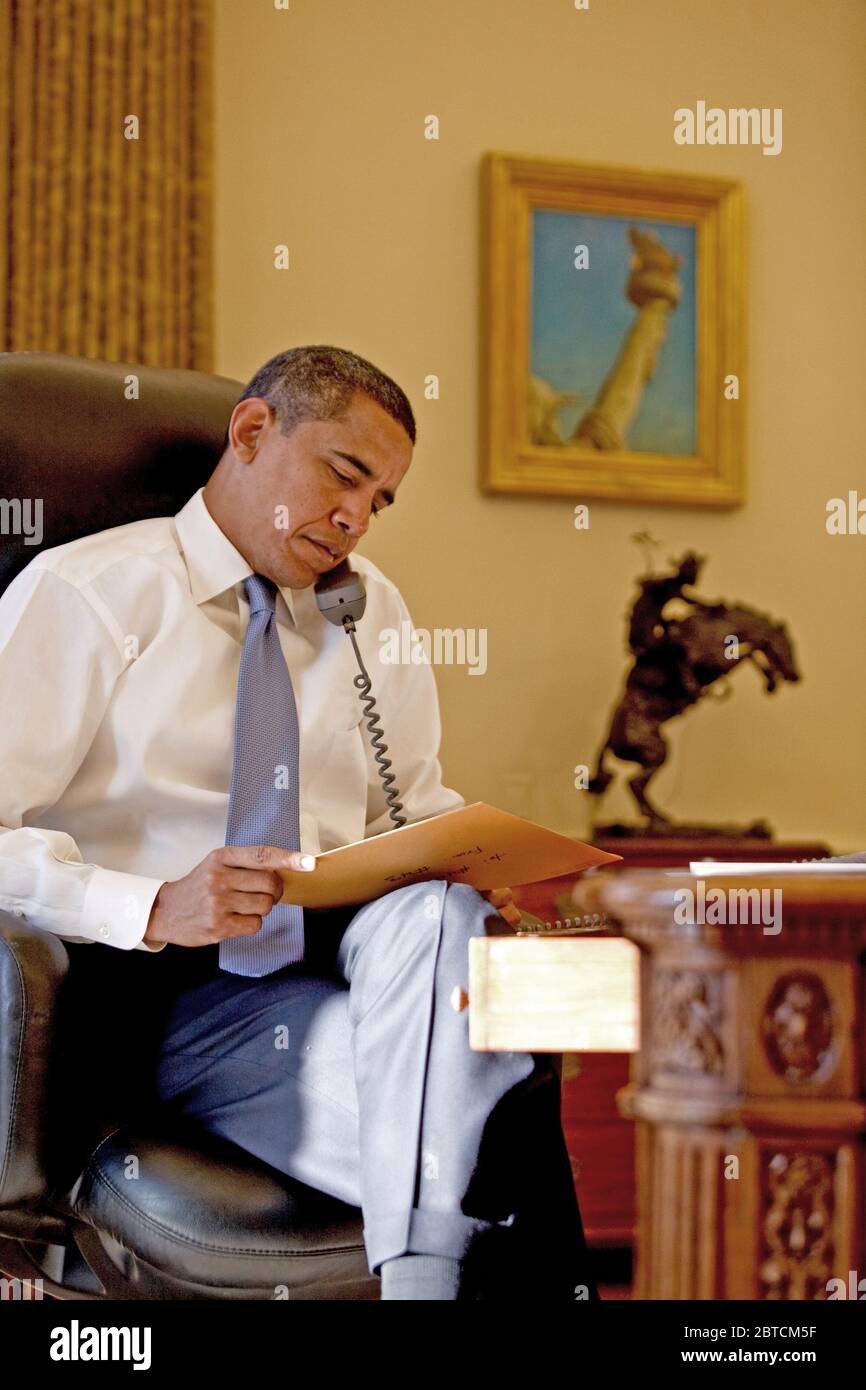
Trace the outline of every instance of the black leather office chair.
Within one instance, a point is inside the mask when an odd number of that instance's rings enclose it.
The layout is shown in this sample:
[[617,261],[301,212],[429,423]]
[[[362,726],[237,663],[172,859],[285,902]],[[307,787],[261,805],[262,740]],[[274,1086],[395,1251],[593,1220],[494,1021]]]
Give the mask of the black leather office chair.
[[[73,943],[0,912],[0,1268],[8,1276],[43,1281],[43,1291],[62,1298],[173,1299],[377,1299],[380,1283],[367,1268],[360,1211],[285,1176],[231,1144],[150,1109],[146,1087],[165,994],[153,997],[154,966],[167,957]],[[43,547],[47,548],[114,525],[175,512],[208,477],[221,453],[225,427],[243,384],[190,371],[110,364],[44,353],[0,353],[0,490],[4,498],[43,498]],[[23,536],[0,536],[0,589],[37,553]],[[125,379],[138,379],[138,399],[125,399]],[[129,1181],[128,1155],[138,1159],[139,1177]],[[132,1096],[141,1094],[131,1119]]]
[[[66,944],[57,936],[0,911],[0,1271],[23,1280],[42,1279],[45,1293],[64,1299],[378,1299],[380,1281],[368,1271],[360,1210],[287,1177],[235,1146],[154,1104],[152,1082],[160,1025],[170,990],[170,960],[189,953],[122,951],[100,944]],[[242,383],[189,371],[111,364],[41,353],[0,353],[0,490],[5,498],[43,498],[43,548],[112,526],[176,512],[210,474],[221,452],[225,428]],[[0,536],[0,591],[37,550],[21,536]],[[124,397],[129,376],[138,380],[138,400]],[[130,1181],[130,1155],[138,1162],[138,1176]]]

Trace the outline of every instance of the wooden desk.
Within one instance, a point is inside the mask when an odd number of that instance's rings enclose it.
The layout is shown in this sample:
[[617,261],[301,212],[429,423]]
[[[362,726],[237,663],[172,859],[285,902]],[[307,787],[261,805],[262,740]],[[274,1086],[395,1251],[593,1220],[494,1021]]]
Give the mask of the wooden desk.
[[[634,1151],[635,1141],[634,1122],[618,1110],[615,1096],[629,1084],[633,1057],[628,1051],[586,1049],[575,1041],[575,1051],[564,1049],[562,1121],[588,1242],[595,1247],[632,1246],[636,1228]],[[624,872],[633,867],[667,868],[687,865],[690,860],[705,857],[751,859],[793,860],[827,856],[832,850],[817,842],[769,843],[765,840],[655,839],[639,836],[593,842],[623,856],[623,865],[612,866],[610,872]],[[520,905],[546,921],[575,914],[574,890],[580,895],[587,880],[576,881],[573,875],[515,888],[515,897]],[[567,949],[581,951],[576,939]]]
[[866,970],[866,877],[828,876],[707,878],[707,888],[781,890],[781,931],[769,935],[760,924],[720,925],[677,923],[677,891],[694,883],[689,874],[636,871],[600,876],[587,888],[589,904],[614,915],[641,952],[641,1040],[630,1083],[619,1095],[621,1110],[637,1121],[638,1247],[635,1297],[647,1299],[825,1299],[829,1280],[865,1276],[864,1195]]
[[[750,922],[725,926],[675,921],[676,890],[696,885],[690,874],[612,869],[582,884],[582,907],[611,915],[640,953],[640,1009],[628,1004],[635,957],[597,954],[616,940],[599,938],[478,938],[471,945],[470,1036],[474,1046],[577,1050],[594,1078],[590,1104],[578,1078],[564,1093],[563,1117],[588,1237],[597,1246],[630,1238],[628,1174],[623,1162],[621,1125],[635,1122],[638,1195],[636,1297],[648,1299],[825,1299],[829,1280],[866,1275],[866,875],[706,878],[706,885],[746,891],[757,886],[782,892],[781,930],[773,934]],[[609,1042],[628,1047],[628,1018],[640,1025],[636,1054],[588,1051]],[[593,995],[586,972],[591,967],[606,971],[604,987]],[[629,1081],[609,1070],[631,1062]],[[608,1012],[599,996],[613,990]],[[614,1124],[614,1094],[622,1119]]]

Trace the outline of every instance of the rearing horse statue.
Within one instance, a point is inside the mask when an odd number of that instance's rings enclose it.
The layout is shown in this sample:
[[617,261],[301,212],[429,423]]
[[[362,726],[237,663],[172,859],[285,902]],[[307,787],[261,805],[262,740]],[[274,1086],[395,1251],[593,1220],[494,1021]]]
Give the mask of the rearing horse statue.
[[[593,794],[602,794],[614,776],[603,764],[607,753],[638,764],[640,769],[628,782],[640,812],[654,828],[668,827],[671,821],[647,798],[647,786],[666,760],[668,748],[660,727],[695,704],[716,682],[730,674],[733,668],[747,661],[759,671],[768,692],[773,692],[780,680],[795,682],[800,679],[786,626],[773,622],[768,616],[742,605],[708,604],[682,592],[696,582],[703,559],[690,552],[683,556],[674,574],[644,579],[630,617],[629,646],[635,656],[588,788]],[[683,619],[665,618],[664,608],[677,597],[692,610]]]

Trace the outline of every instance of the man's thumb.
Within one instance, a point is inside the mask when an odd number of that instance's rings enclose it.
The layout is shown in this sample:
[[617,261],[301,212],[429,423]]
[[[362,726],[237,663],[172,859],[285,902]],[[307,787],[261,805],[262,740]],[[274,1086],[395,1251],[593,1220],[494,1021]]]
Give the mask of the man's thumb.
[[281,861],[282,866],[290,870],[312,871],[316,868],[316,858],[312,855],[296,850],[275,849],[275,854]]

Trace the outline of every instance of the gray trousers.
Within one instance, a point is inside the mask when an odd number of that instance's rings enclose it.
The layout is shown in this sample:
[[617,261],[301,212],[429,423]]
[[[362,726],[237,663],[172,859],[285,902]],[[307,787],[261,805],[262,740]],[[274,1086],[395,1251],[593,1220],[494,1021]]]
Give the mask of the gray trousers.
[[[560,1118],[559,1079],[550,1053],[472,1051],[468,1042],[468,1009],[456,1013],[449,1000],[456,985],[468,990],[468,942],[471,936],[509,930],[481,893],[467,885],[430,880],[401,888],[365,905],[327,914],[305,914],[305,960],[261,979],[220,972],[214,947],[203,977],[184,986],[173,999],[159,1053],[156,1077],[157,1098],[290,1176],[362,1209],[368,1269],[376,1275],[382,1262],[412,1252],[464,1258],[479,1247],[496,1260],[511,1258],[510,1275],[541,1295],[575,1298],[575,1286],[584,1285],[596,1298]],[[203,960],[201,949],[181,954]]]

